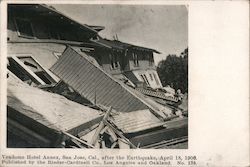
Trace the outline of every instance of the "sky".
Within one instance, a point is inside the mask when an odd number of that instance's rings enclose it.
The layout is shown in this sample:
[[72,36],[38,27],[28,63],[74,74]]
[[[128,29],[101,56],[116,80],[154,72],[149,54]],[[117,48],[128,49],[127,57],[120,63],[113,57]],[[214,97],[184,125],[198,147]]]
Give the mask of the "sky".
[[117,34],[118,38],[120,41],[129,43],[158,50],[162,54],[155,54],[154,57],[156,65],[160,61],[166,58],[167,55],[172,54],[180,55],[181,52],[188,47],[188,11],[185,5],[180,5],[112,5],[106,4],[102,5],[80,4],[74,5],[76,4],[59,5],[53,4],[52,6],[62,13],[83,24],[104,26],[106,28],[99,33],[103,38],[113,39],[113,36]]

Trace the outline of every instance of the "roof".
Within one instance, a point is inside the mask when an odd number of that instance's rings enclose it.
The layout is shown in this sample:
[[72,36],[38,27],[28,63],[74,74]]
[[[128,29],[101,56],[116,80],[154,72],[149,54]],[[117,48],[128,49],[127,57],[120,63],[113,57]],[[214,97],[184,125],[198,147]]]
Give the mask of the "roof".
[[110,106],[117,111],[124,112],[128,112],[138,110],[147,109],[148,107],[138,98],[131,93],[125,88],[117,81],[111,76],[98,66],[90,60],[88,56],[84,53],[71,47],[67,47],[67,48],[50,70],[82,96],[87,99],[94,104],[99,104],[108,107]]
[[85,24],[82,24],[66,15],[60,12],[53,7],[45,4],[11,4],[7,7],[13,7],[17,8],[15,10],[23,8],[25,8],[26,12],[25,10],[26,13],[28,8],[32,13],[32,11],[39,12],[43,15],[47,15],[51,16],[58,17],[61,19],[67,20],[71,25],[71,22],[73,22],[82,28],[89,31],[95,33],[96,35],[98,31],[97,31],[89,26]]
[[147,51],[154,52],[159,54],[160,52],[154,49],[143,47],[127,43],[119,41],[120,40],[112,40],[100,38],[97,40],[93,41],[93,42],[101,45],[104,46],[111,48],[122,50],[128,49],[129,48],[137,50],[142,50]]
[[50,70],[62,80],[71,87],[82,96],[87,99],[94,104],[108,107],[112,106],[113,109],[119,112],[128,112],[140,110],[149,109],[158,117],[164,119],[171,115],[171,111],[167,108],[159,104],[153,100],[145,96],[141,93],[116,79],[106,72],[98,65],[92,62],[84,52],[81,52],[69,46],[67,48]]
[[8,102],[8,106],[21,114],[51,129],[58,131],[63,131],[72,132],[76,133],[86,128],[92,124],[98,123],[102,118],[101,112],[97,110],[90,108],[69,100],[62,96],[44,91],[33,87],[26,84],[10,77],[9,76],[7,90],[8,92],[7,96]]
[[133,133],[141,131],[147,129],[149,129],[163,125],[165,123],[161,121],[156,117],[147,109],[145,110],[140,110],[127,113],[120,113],[116,115],[113,115],[115,125],[121,130],[125,133]]
[[60,15],[65,17],[67,19],[71,21],[74,21],[76,23],[81,27],[83,27],[93,32],[97,33],[98,32],[94,29],[85,24],[82,24],[77,21],[73,20],[71,17],[67,16],[64,14],[60,12],[53,7],[45,5],[46,4],[41,4],[41,6],[50,10]]

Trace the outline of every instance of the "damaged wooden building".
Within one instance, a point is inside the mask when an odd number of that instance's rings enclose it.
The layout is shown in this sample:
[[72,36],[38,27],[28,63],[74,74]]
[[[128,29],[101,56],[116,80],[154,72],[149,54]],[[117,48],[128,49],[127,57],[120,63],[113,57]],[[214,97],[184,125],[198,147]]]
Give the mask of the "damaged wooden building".
[[8,4],[8,30],[7,47],[8,51],[7,102],[7,120],[8,136],[7,143],[8,147],[43,147],[98,148],[186,148],[188,139],[188,119],[182,110],[178,106],[181,102],[176,96],[168,96],[161,91],[162,85],[156,70],[153,55],[160,53],[153,49],[122,42],[117,39],[111,40],[103,38],[97,33],[105,28],[101,26],[94,26],[80,23],[61,13],[51,6],[36,4]]

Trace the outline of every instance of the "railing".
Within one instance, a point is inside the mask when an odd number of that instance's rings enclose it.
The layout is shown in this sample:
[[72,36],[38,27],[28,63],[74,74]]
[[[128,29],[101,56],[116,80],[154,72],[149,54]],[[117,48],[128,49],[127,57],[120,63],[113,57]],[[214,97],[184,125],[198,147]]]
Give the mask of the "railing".
[[164,93],[158,92],[154,92],[154,91],[141,88],[137,88],[135,89],[146,95],[153,96],[151,97],[156,97],[166,100],[176,102],[178,102],[178,98],[176,97],[165,96]]

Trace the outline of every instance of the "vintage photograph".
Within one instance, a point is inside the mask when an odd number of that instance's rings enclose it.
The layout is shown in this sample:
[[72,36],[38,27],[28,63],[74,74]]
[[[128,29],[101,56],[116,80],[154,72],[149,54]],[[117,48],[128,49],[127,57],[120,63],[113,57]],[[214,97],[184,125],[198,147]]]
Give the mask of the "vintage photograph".
[[88,148],[103,149],[107,148],[116,149],[188,149],[188,5],[151,5],[85,4],[18,4],[8,3],[7,9],[7,148]]

